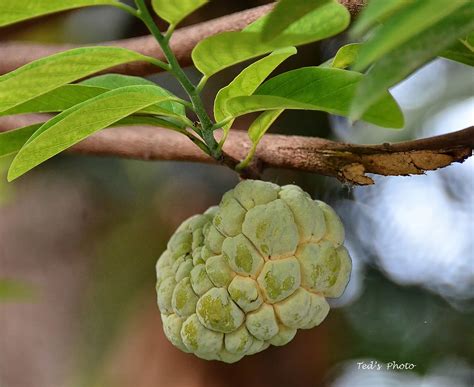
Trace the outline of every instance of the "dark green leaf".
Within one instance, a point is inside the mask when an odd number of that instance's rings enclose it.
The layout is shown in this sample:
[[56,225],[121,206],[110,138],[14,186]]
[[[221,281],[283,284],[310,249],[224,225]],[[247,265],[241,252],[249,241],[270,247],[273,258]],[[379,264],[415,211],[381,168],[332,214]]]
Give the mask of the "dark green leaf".
[[334,2],[330,2],[305,16],[290,26],[274,40],[265,43],[261,38],[261,33],[268,15],[254,22],[243,31],[239,32],[226,32],[211,36],[201,41],[193,50],[192,57],[196,66],[205,76],[209,77],[225,68],[246,60],[260,56],[284,47],[301,45],[320,40],[336,34],[344,30],[350,22],[350,15],[345,7]]
[[66,84],[113,66],[129,62],[145,60],[149,58],[133,51],[117,47],[84,47],[70,50],[37,60],[0,77],[0,112],[5,111]]
[[263,27],[262,34],[263,39],[268,41],[274,38],[292,24],[300,19],[307,14],[332,0],[279,0],[276,5],[267,18]]
[[[246,97],[238,97],[228,100],[227,109],[234,117],[256,111],[283,109],[321,110],[333,114],[348,116],[350,107],[357,86],[363,78],[362,74],[355,72],[332,68],[308,67],[286,72],[267,81],[259,87],[254,95]],[[366,121],[380,126],[398,128],[403,126],[403,115],[394,99],[385,91],[383,99],[372,106],[362,117]]]
[[120,3],[115,0],[33,0],[23,0],[19,1],[9,0],[0,0],[0,27],[39,16],[67,10],[88,6],[105,5],[116,5]]
[[152,4],[153,8],[157,15],[167,22],[172,25],[176,25],[180,22],[186,17],[205,4],[208,3],[208,0],[152,0]]
[[414,71],[431,60],[461,37],[465,37],[474,27],[474,7],[468,4],[411,40],[385,56],[374,64],[358,87],[351,109],[351,118],[356,119],[362,116],[369,106],[376,102],[388,89],[404,79]]
[[107,127],[128,116],[146,107],[172,98],[165,96],[153,86],[128,86],[106,92],[92,99],[88,100],[65,111],[54,117],[39,128],[18,153],[11,165],[8,174],[8,180],[11,181],[43,162],[84,139],[97,131]]
[[[467,4],[467,0],[457,0],[451,1],[439,0],[414,1],[387,20],[387,22],[375,31],[373,35],[360,49],[356,63],[354,65],[354,70],[361,71],[367,68],[368,66],[392,51],[401,45],[412,40],[416,40],[418,35],[438,22],[442,20],[454,12],[462,6]],[[432,41],[430,46],[436,47],[436,41]]]

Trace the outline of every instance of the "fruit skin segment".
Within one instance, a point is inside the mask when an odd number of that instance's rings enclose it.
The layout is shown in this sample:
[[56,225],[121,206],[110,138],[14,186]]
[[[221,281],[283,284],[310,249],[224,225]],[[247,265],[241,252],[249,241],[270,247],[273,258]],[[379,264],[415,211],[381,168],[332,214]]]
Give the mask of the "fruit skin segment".
[[157,261],[157,303],[161,313],[164,332],[169,341],[182,351],[192,353],[203,359],[235,363],[245,356],[260,352],[272,345],[281,346],[289,343],[300,329],[309,329],[321,324],[330,310],[326,298],[340,297],[348,284],[352,267],[350,256],[343,245],[344,229],[341,220],[332,208],[325,203],[313,199],[297,185],[278,186],[272,183],[246,179],[224,195],[219,206],[209,208],[205,213],[191,217],[181,224],[169,241],[166,250]]

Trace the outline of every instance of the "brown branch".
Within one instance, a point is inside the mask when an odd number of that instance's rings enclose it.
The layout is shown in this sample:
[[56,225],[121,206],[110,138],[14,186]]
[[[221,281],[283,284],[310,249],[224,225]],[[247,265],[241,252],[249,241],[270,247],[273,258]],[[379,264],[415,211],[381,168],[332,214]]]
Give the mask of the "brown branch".
[[[336,142],[320,138],[267,134],[261,141],[257,150],[254,165],[260,170],[267,168],[280,168],[300,170],[336,177],[342,181],[360,185],[373,184],[373,180],[365,174],[369,173],[383,175],[401,175],[422,174],[426,171],[445,167],[454,162],[462,162],[471,155],[474,147],[474,126],[463,130],[429,138],[392,144],[370,145],[358,145]],[[183,135],[166,129],[142,126],[110,128],[99,132],[71,148],[71,152],[90,155],[105,156],[115,156],[132,159],[190,161],[208,163],[216,163]],[[244,158],[251,145],[246,133],[238,130],[233,130],[227,140],[224,149],[229,158],[239,160]],[[39,116],[7,117],[0,119],[0,132],[10,130],[16,127],[44,120]]]
[[[191,64],[191,51],[200,40],[220,32],[241,30],[249,24],[270,11],[273,7],[274,3],[239,12],[177,30],[170,41],[170,45],[181,65],[186,66]],[[52,45],[12,41],[10,42],[0,42],[0,74],[4,74],[37,59],[76,47],[80,47],[83,45],[66,44]],[[161,60],[165,60],[163,53],[152,36],[141,37],[100,43],[100,45],[108,45],[124,47]],[[136,62],[115,67],[106,71],[135,75],[147,75],[161,70],[155,66],[142,62]],[[355,17],[364,5],[365,0],[339,0]]]

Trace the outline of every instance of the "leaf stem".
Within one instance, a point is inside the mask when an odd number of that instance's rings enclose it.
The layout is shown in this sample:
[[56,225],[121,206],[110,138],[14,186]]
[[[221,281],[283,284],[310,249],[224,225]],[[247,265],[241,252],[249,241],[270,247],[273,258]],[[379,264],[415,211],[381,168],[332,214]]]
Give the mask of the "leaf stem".
[[245,159],[240,162],[235,168],[235,170],[239,172],[248,167],[249,164],[253,158],[255,154],[256,150],[258,144],[254,143],[253,143],[251,148]]
[[213,124],[205,109],[199,94],[199,90],[193,85],[179,64],[168,43],[168,39],[161,33],[154,21],[146,5],[144,0],[135,0],[138,10],[137,16],[142,20],[159,44],[170,66],[170,70],[175,76],[189,96],[195,112],[199,120],[202,132],[202,137],[206,144],[212,157],[218,160],[222,159],[222,153],[218,144],[214,137],[212,128]]

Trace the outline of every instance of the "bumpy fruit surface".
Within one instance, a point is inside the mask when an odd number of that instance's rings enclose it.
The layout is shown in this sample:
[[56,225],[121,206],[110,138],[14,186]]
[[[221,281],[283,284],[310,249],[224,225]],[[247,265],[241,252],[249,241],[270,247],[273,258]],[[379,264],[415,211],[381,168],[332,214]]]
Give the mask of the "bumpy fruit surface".
[[344,238],[343,225],[333,209],[323,202],[313,201],[309,195],[294,185],[278,186],[268,182],[245,180],[224,195],[218,207],[212,207],[203,214],[194,216],[182,223],[168,243],[167,249],[157,261],[157,296],[165,334],[176,347],[204,359],[219,360],[230,363],[238,361],[243,357],[262,351],[271,345],[280,346],[290,342],[298,329],[309,329],[321,323],[330,309],[325,297],[339,297],[347,285],[351,270],[351,261],[346,249],[342,245]]

